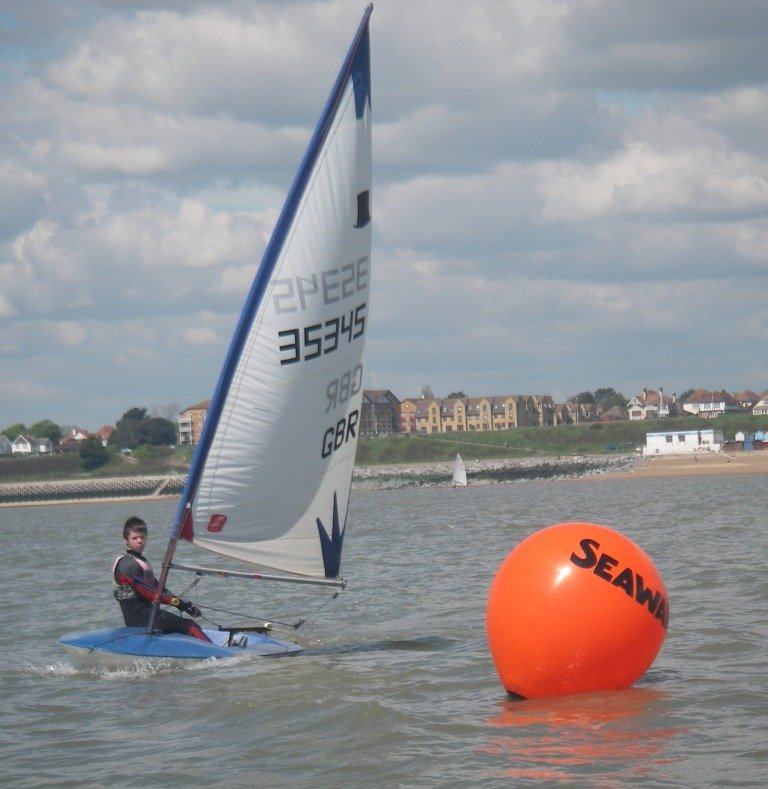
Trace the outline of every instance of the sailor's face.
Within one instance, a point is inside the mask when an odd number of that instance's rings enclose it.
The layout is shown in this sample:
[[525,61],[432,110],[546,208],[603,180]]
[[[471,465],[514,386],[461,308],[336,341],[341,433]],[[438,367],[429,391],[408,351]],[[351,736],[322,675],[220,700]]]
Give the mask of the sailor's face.
[[142,554],[147,542],[147,537],[144,533],[135,531],[129,531],[128,535],[125,541],[128,549]]

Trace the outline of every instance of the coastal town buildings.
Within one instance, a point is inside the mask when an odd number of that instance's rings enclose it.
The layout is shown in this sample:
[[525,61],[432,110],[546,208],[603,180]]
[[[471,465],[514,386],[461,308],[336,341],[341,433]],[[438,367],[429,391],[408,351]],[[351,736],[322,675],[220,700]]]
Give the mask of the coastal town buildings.
[[[523,427],[552,427],[565,424],[580,424],[601,421],[615,421],[625,417],[621,408],[614,407],[602,413],[596,404],[576,402],[556,403],[550,395],[523,395],[513,394],[457,398],[411,397],[400,400],[390,389],[363,390],[360,424],[360,437],[395,435],[419,436],[441,434],[508,430]],[[733,410],[745,410],[754,403],[755,413],[768,413],[768,390],[759,396],[747,389],[739,399],[724,392],[712,393],[707,390],[698,390],[681,404],[674,393],[668,397],[661,388],[657,391],[646,388],[628,401],[626,412],[630,420],[657,419],[693,413],[702,416],[713,416]],[[198,443],[210,404],[207,400],[182,410],[178,418],[179,444],[194,445]]]
[[410,435],[418,435],[505,430],[517,427],[542,426],[553,426],[560,423],[563,413],[556,405],[551,397],[546,395],[503,395],[499,396],[452,398],[407,398],[401,402],[401,432]]
[[[401,434],[408,435],[425,435],[441,433],[505,430],[517,427],[552,426],[565,423],[594,421],[598,416],[596,407],[591,404],[569,404],[557,405],[549,395],[508,395],[484,397],[450,398],[407,398],[401,402],[390,390],[363,390],[360,424],[360,437]],[[178,417],[179,444],[197,445],[211,402],[207,400],[184,409]]]
[[[617,421],[623,419],[650,420],[689,415],[710,419],[730,412],[768,417],[768,389],[757,393],[750,389],[732,395],[722,390],[714,392],[701,388],[682,399],[665,395],[662,387],[657,391],[645,388],[626,403],[626,410],[616,405],[602,412],[596,404],[576,402],[576,397],[565,403],[556,403],[549,395],[518,395],[514,394],[456,398],[412,397],[401,400],[389,389],[364,390],[358,424],[360,437],[398,435],[413,436],[507,430],[526,427],[552,427],[560,425]],[[11,439],[0,433],[0,457],[24,457],[78,451],[83,438],[96,435],[105,447],[115,427],[104,425],[94,433],[80,427],[66,427],[58,442],[33,436],[26,432]],[[183,409],[178,418],[178,443],[195,446],[199,442],[211,400],[206,400]],[[679,438],[688,431],[662,432],[652,442],[652,454],[673,449],[691,447],[692,437]],[[762,429],[728,441],[727,448],[736,450],[768,448],[762,436],[768,426],[759,425]],[[719,441],[703,439],[711,446]]]

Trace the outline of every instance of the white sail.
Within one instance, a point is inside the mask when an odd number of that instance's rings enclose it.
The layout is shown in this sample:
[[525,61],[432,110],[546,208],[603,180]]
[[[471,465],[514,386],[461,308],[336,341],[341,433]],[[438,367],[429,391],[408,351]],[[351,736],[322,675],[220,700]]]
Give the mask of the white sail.
[[454,464],[452,483],[453,487],[462,487],[467,485],[467,478],[465,465],[459,453],[457,453]]
[[364,349],[370,313],[371,243],[370,202],[372,164],[368,7],[302,163],[255,278],[212,401],[177,515],[175,534],[201,547],[248,563],[303,575],[330,578],[338,576],[351,481],[361,418]]

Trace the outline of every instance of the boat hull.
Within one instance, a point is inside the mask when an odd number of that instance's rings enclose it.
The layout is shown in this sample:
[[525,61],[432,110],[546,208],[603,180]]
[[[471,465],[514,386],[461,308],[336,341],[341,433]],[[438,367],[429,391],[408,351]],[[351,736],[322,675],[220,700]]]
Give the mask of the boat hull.
[[229,633],[219,631],[204,631],[211,642],[176,633],[148,634],[144,628],[134,627],[119,627],[93,631],[69,633],[61,637],[60,642],[69,654],[81,661],[96,664],[129,665],[139,659],[183,660],[204,660],[236,657],[241,655],[258,656],[283,655],[302,651],[302,647],[298,644],[258,633],[238,633],[239,645],[227,646]]

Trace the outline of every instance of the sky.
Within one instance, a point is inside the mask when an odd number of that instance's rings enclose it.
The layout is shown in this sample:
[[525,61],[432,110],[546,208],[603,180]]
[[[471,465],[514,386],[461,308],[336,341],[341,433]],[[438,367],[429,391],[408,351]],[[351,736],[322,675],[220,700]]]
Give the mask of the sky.
[[[364,386],[412,398],[428,385],[436,395],[550,394],[558,403],[582,391],[612,387],[629,398],[646,387],[670,394],[701,387],[732,392],[768,390],[768,8],[763,0],[378,0],[371,21],[374,162],[372,292]],[[137,406],[164,417],[210,397],[247,290],[320,112],[366,5],[360,0],[0,0],[0,428],[47,419],[96,431]]]

